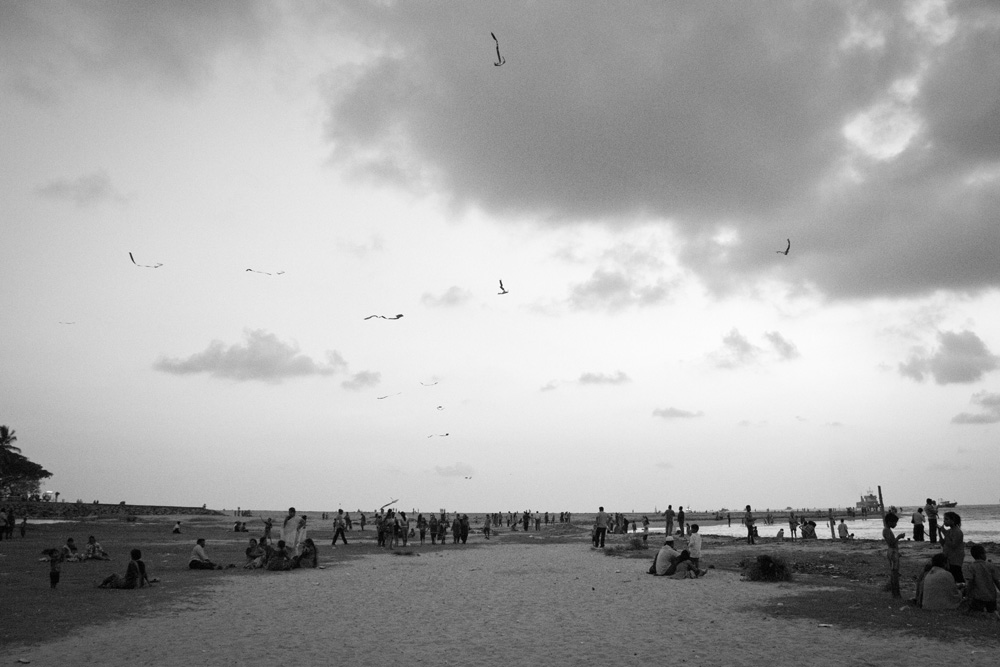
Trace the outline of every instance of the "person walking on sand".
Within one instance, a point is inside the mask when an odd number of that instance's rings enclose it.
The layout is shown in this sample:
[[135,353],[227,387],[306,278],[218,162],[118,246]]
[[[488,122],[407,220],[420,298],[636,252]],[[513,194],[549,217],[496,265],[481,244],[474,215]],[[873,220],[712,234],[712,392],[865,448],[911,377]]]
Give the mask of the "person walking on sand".
[[747,544],[751,545],[755,545],[754,534],[754,526],[755,520],[750,505],[746,505],[743,522],[747,529]]
[[608,517],[604,510],[604,506],[600,506],[599,511],[595,518],[593,543],[595,548],[604,548],[608,524]]
[[665,521],[665,531],[666,535],[673,535],[673,530],[675,513],[671,506],[673,505],[668,505],[668,507],[663,514]]

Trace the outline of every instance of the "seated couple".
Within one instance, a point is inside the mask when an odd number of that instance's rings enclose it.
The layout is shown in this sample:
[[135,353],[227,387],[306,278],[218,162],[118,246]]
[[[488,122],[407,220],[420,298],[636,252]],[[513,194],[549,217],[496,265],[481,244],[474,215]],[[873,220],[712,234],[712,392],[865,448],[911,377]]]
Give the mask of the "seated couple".
[[141,560],[142,556],[140,549],[132,549],[130,554],[131,558],[124,577],[119,576],[117,573],[113,573],[102,582],[98,587],[110,589],[133,589],[140,588],[155,581],[148,578],[144,562]]
[[665,576],[677,579],[699,578],[708,572],[698,568],[698,562],[692,559],[688,550],[677,552],[674,548],[674,540],[672,536],[668,536],[665,542],[656,555],[648,573],[658,576]]
[[316,568],[318,564],[318,549],[311,538],[306,538],[301,545],[301,552],[297,555],[292,556],[283,540],[278,541],[276,547],[271,547],[263,539],[259,545],[256,540],[251,538],[246,553],[247,560],[244,566],[245,569],[256,569],[260,568],[275,571],[279,571],[302,568]]

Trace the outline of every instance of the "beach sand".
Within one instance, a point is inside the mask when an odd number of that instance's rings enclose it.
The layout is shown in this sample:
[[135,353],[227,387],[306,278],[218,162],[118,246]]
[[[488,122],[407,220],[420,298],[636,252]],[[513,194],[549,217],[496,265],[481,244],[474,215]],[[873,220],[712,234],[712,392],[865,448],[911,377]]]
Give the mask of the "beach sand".
[[[910,634],[821,626],[816,619],[782,616],[783,599],[829,587],[828,583],[760,583],[744,581],[736,570],[713,569],[703,579],[678,581],[645,574],[652,558],[611,558],[579,541],[525,544],[499,539],[476,547],[426,551],[411,546],[412,557],[383,553],[327,562],[324,570],[222,575],[149,615],[78,628],[68,637],[0,653],[7,664],[29,659],[32,665],[96,664],[103,665],[281,664],[400,665],[657,665],[665,663],[699,665],[937,665],[942,663],[993,666],[997,660],[996,630],[982,620],[984,637],[946,642]],[[926,614],[884,594],[885,614]],[[704,562],[711,563],[720,551],[706,548]]]

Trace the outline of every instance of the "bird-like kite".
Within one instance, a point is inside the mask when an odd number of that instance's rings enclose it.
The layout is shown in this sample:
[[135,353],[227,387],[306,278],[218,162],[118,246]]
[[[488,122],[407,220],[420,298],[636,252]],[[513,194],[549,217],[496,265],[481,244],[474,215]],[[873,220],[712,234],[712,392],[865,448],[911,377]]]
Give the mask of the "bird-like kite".
[[389,320],[397,320],[403,317],[403,314],[398,314],[394,316],[375,315],[371,315],[362,319],[367,320],[374,318],[379,318]]
[[377,400],[381,400],[394,396],[400,395],[403,392],[396,392],[398,393],[382,396],[377,397]]
[[380,510],[384,508],[394,504],[394,503],[398,502],[398,499],[394,499],[396,500],[392,500],[379,508]]
[[160,267],[164,264],[160,263],[156,263],[155,265],[141,265],[137,263],[134,259],[133,254],[129,251],[129,256],[133,264],[141,268],[148,268],[155,269]]
[[786,239],[787,243],[786,249],[776,251],[776,253],[785,255],[787,256],[789,252],[790,248],[790,239]]
[[491,35],[496,43],[496,50],[497,54],[498,62],[494,63],[495,66],[500,66],[504,64],[505,60],[500,54],[498,41],[494,34],[491,31]]
[[445,437],[449,436],[449,433],[446,433],[442,434],[432,434],[427,436],[428,438],[437,437]]
[[505,289],[503,285],[502,278],[499,282],[500,292],[497,293],[500,295],[504,295],[510,293]]
[[247,267],[246,272],[252,272],[270,276],[273,275],[283,275],[286,271],[278,271],[274,273],[267,272],[256,270]]

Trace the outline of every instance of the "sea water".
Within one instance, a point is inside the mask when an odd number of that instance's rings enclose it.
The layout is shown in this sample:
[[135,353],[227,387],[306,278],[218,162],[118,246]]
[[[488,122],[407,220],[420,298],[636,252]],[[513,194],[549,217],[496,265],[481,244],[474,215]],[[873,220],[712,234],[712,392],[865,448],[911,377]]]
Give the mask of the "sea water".
[[[943,514],[948,511],[955,511],[962,519],[961,527],[966,542],[1000,542],[1000,505],[970,505],[939,510],[938,524],[943,526]],[[736,537],[746,537],[746,528],[741,524],[742,513],[733,512],[731,526],[726,521],[696,520],[699,525],[699,532],[704,535]],[[873,514],[866,519],[845,517],[845,524],[856,539],[881,540],[883,527],[879,514]],[[764,524],[762,513],[754,513],[759,537],[774,538],[782,528],[786,539],[790,537],[788,520],[775,518],[774,524]],[[795,516],[816,522],[816,533],[819,539],[838,539],[832,537],[826,513],[797,512]],[[900,519],[895,532],[905,533],[908,538],[912,538],[911,517],[916,508],[901,508],[899,515]],[[662,517],[650,517],[650,532],[663,534],[665,530]],[[925,540],[929,540],[928,525],[925,520]],[[641,534],[641,524],[637,523],[638,530]]]

